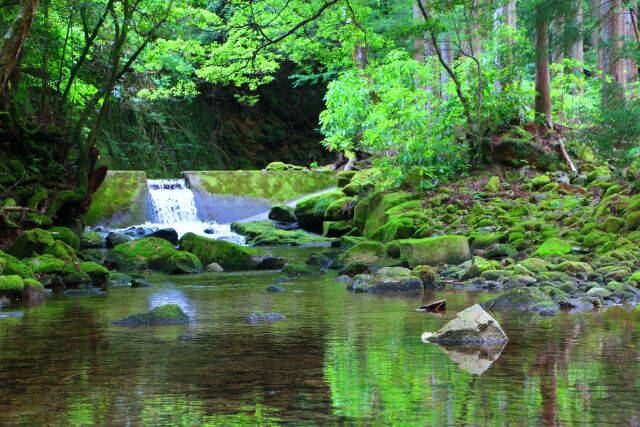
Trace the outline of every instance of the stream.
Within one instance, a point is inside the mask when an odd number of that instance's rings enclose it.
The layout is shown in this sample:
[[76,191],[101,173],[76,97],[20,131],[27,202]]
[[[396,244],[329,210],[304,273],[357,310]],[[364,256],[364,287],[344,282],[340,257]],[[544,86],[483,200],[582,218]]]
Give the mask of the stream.
[[[472,373],[482,355],[451,355],[439,346],[420,342],[421,332],[436,330],[483,294],[445,292],[414,297],[382,296],[349,293],[331,274],[278,281],[280,272],[260,273],[214,273],[191,276],[151,276],[154,287],[134,289],[116,287],[103,296],[77,297],[52,296],[43,306],[24,309],[24,317],[0,320],[0,381],[3,398],[0,402],[0,424],[109,425],[391,425],[459,425],[481,423],[489,425],[594,424],[626,424],[640,421],[640,409],[635,400],[640,376],[638,328],[633,312],[621,306],[583,314],[561,314],[555,317],[503,313],[495,314],[510,339],[500,356],[479,375]],[[193,320],[190,325],[128,328],[112,326],[110,321],[166,303],[180,304]],[[287,315],[287,320],[270,324],[250,325],[244,317],[254,311],[276,311]],[[449,309],[443,317],[414,311],[421,303],[445,297]],[[305,260],[311,249],[277,249],[278,254]],[[286,289],[284,293],[270,293],[264,289],[276,281]]]

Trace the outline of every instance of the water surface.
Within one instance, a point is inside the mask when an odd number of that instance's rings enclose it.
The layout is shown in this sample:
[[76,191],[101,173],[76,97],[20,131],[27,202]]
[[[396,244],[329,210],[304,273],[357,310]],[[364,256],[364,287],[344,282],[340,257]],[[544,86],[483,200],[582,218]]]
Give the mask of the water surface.
[[[507,314],[497,315],[510,340],[498,359],[481,375],[474,375],[463,369],[438,346],[420,342],[421,332],[437,329],[483,295],[443,293],[411,297],[395,297],[351,294],[331,275],[300,278],[283,283],[286,293],[268,293],[264,289],[282,275],[278,273],[248,274],[214,274],[178,277],[153,276],[156,287],[137,289],[111,289],[106,296],[75,298],[54,295],[43,306],[23,309],[24,318],[0,318],[0,424],[219,425],[536,425],[613,424],[632,425],[640,423],[640,407],[635,403],[640,386],[638,323],[630,309],[614,307],[602,312],[560,315],[553,318]],[[179,303],[195,320],[191,325],[127,328],[112,326],[109,322],[166,302]],[[276,311],[287,315],[287,321],[261,325],[248,325],[243,318],[253,311]],[[449,310],[444,317],[415,312],[416,307],[435,298],[447,298]]]

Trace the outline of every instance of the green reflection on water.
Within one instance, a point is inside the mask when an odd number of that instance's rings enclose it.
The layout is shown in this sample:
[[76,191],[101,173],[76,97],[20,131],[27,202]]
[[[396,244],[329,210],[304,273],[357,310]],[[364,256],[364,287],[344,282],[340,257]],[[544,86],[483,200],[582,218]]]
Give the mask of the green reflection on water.
[[[499,314],[498,319],[511,339],[500,356],[482,375],[473,375],[463,369],[436,345],[424,344],[418,339],[423,331],[436,331],[458,312],[483,296],[461,293],[437,294],[447,299],[449,310],[444,318],[413,311],[436,295],[410,298],[350,294],[330,275],[284,281],[285,293],[275,295],[264,290],[280,274],[207,274],[175,278],[153,277],[154,282],[177,281],[143,289],[113,289],[104,297],[73,298],[53,297],[42,306],[24,309],[24,318],[0,319],[0,424],[203,425],[348,424],[369,425],[508,425],[633,423],[640,419],[640,411],[635,402],[640,383],[639,322],[634,313],[624,308],[612,308],[602,312],[552,317]],[[194,324],[163,327],[120,328],[109,325],[112,321],[164,301],[183,303],[194,318]],[[289,320],[269,325],[248,325],[243,318],[252,311],[276,311],[286,314]]]

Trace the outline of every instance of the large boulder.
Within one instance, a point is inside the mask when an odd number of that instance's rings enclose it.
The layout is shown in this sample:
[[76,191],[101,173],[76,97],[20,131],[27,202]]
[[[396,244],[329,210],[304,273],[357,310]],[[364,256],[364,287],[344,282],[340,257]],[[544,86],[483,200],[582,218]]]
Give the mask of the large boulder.
[[191,322],[189,316],[183,311],[179,305],[173,304],[169,304],[165,305],[162,305],[144,313],[134,314],[113,322],[114,325],[123,326],[165,325],[183,324]]
[[169,258],[167,262],[167,265],[164,271],[171,274],[190,274],[202,272],[203,266],[199,258],[195,255],[191,253],[183,251],[178,251]]
[[159,271],[165,271],[168,260],[178,251],[171,243],[164,239],[152,237],[146,237],[140,239],[118,245],[108,255],[107,260],[117,269],[123,271],[133,271],[149,269]]
[[21,234],[7,251],[9,254],[21,259],[30,257],[34,255],[43,254],[49,246],[53,245],[54,239],[49,232],[37,228],[26,231]]
[[556,168],[559,165],[558,156],[555,152],[527,138],[517,138],[510,136],[506,136],[496,141],[492,141],[487,147],[485,154],[489,161],[500,163],[515,167],[519,167],[526,164],[534,166],[537,170],[547,170]]
[[284,223],[297,223],[297,218],[295,215],[295,208],[285,205],[277,204],[272,206],[268,215],[268,219]]
[[180,249],[190,252],[198,257],[203,265],[209,265],[214,262],[218,264],[226,271],[249,270],[259,268],[265,254],[257,249],[243,246],[221,240],[216,240],[196,235],[192,233],[187,233],[179,240]]
[[411,267],[415,267],[419,265],[426,265],[437,266],[445,264],[459,264],[470,259],[470,251],[467,239],[463,236],[450,235],[418,239],[408,239],[396,241],[400,251],[400,256],[407,259]]
[[235,222],[231,223],[231,230],[246,237],[247,243],[256,246],[327,246],[331,243],[329,239],[308,233],[302,230],[285,230],[277,228],[271,221],[265,220],[263,221]]
[[109,250],[120,244],[122,244],[130,241],[134,239],[131,237],[125,234],[120,233],[110,232],[106,237],[106,246]]
[[339,264],[343,265],[347,265],[355,263],[359,263],[372,264],[378,261],[382,258],[386,257],[387,251],[386,246],[378,242],[370,241],[364,241],[353,246],[346,250],[338,259]]
[[15,257],[0,251],[0,259],[2,259],[4,265],[2,269],[2,274],[7,275],[18,275],[24,279],[29,278],[36,278],[33,272],[29,266]]
[[476,304],[458,313],[455,318],[435,333],[425,332],[422,336],[422,341],[450,345],[478,345],[497,344],[506,342],[508,338],[497,321],[485,311],[484,311],[480,305]]
[[330,192],[308,197],[303,199],[298,202],[295,208],[295,215],[297,218],[299,223],[302,227],[314,230],[321,230],[324,219],[325,212],[331,203],[346,197],[344,193],[340,191],[333,191]]
[[419,292],[423,290],[423,283],[421,279],[412,274],[411,270],[400,267],[384,267],[377,271],[375,275],[363,274],[355,276],[348,286],[349,290],[356,292],[385,293],[386,292]]
[[163,229],[159,229],[151,233],[146,237],[155,237],[167,240],[173,245],[176,246],[178,243],[178,234],[176,230],[172,228],[167,228]]
[[47,230],[50,233],[54,240],[58,240],[62,241],[70,246],[75,250],[80,249],[81,240],[79,235],[71,229],[67,227],[54,227]]
[[482,303],[482,307],[493,310],[508,310],[535,311],[552,308],[555,304],[550,296],[538,288],[528,287],[517,287],[503,293],[496,297]]

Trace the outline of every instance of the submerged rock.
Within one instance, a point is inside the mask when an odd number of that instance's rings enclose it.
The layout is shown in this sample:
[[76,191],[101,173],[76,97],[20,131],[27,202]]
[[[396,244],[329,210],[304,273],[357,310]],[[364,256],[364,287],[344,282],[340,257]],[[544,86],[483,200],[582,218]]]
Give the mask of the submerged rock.
[[189,316],[183,311],[179,305],[173,304],[167,304],[165,305],[159,306],[149,311],[142,313],[131,315],[113,322],[114,325],[123,326],[163,325],[184,324],[191,322]]
[[259,313],[255,312],[257,313],[252,313],[245,318],[248,323],[254,324],[277,321],[286,320],[286,316],[282,314],[278,313]]
[[496,319],[490,316],[480,305],[476,304],[458,313],[455,318],[435,333],[426,332],[421,336],[423,342],[433,342],[441,344],[454,345],[482,345],[503,343],[508,340],[507,336],[500,326]]

